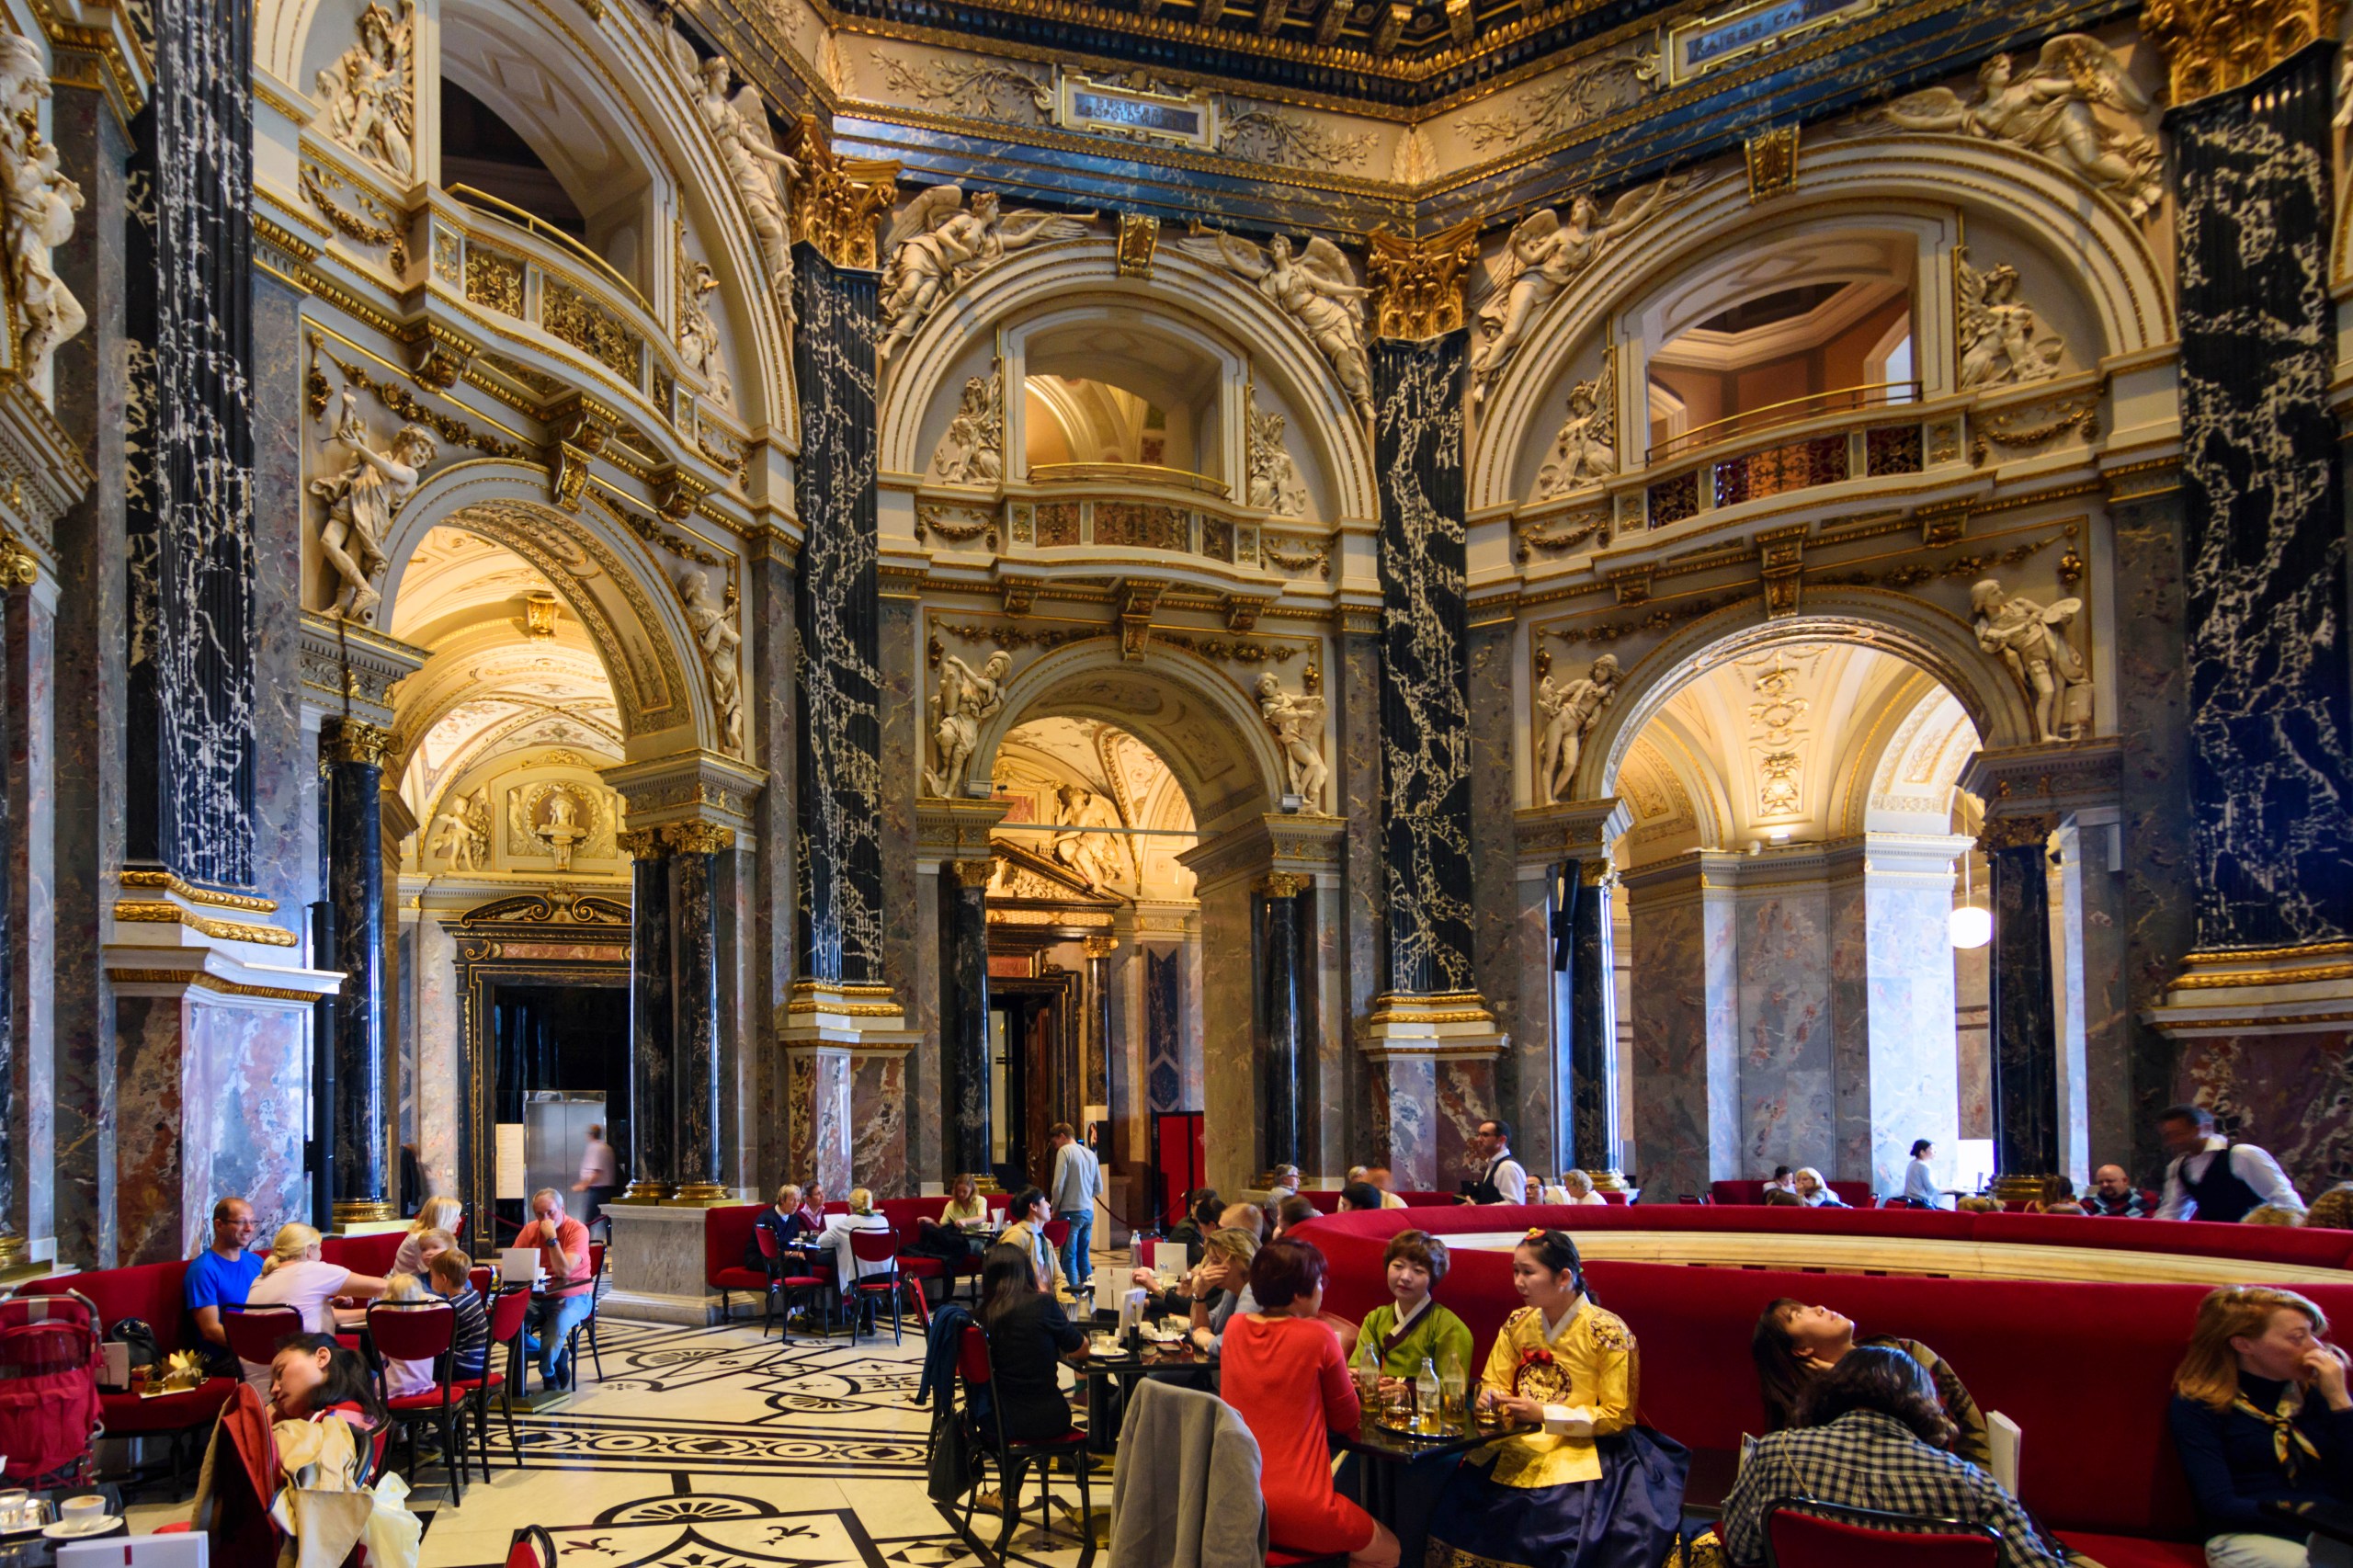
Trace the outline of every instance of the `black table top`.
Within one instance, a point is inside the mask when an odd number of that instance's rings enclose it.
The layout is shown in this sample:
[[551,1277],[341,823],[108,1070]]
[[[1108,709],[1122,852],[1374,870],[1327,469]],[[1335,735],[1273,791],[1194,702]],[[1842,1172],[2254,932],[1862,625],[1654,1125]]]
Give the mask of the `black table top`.
[[1540,1424],[1507,1424],[1501,1426],[1483,1426],[1471,1416],[1452,1425],[1443,1437],[1435,1434],[1411,1435],[1384,1428],[1368,1416],[1354,1433],[1334,1433],[1335,1445],[1343,1450],[1382,1460],[1407,1464],[1457,1455],[1521,1433],[1541,1430]]

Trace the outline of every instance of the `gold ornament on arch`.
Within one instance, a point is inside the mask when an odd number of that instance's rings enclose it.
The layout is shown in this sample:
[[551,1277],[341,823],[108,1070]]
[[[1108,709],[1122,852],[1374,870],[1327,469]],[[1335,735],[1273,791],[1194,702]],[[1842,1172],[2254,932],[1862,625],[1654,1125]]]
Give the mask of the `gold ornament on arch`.
[[2340,0],[2151,0],[2143,12],[2142,29],[2167,62],[2171,102],[2177,107],[2234,88],[2258,76],[2319,40],[2336,35],[2343,7]]

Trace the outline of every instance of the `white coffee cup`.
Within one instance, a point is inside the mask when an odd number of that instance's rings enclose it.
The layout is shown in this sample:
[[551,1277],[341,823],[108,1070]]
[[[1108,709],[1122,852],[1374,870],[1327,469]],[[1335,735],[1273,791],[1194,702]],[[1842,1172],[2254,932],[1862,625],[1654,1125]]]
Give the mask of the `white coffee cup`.
[[104,1497],[97,1494],[89,1494],[64,1499],[59,1506],[60,1522],[69,1524],[83,1524],[104,1517],[106,1505]]

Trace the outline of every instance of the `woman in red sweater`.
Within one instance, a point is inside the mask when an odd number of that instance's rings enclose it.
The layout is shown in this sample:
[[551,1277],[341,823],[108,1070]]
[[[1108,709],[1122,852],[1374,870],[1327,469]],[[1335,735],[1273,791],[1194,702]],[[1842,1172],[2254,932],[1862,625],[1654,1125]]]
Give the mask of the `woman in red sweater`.
[[1352,1502],[1335,1494],[1328,1430],[1354,1430],[1359,1419],[1358,1398],[1334,1331],[1320,1320],[1326,1265],[1322,1253],[1311,1243],[1281,1238],[1261,1246],[1251,1265],[1250,1291],[1259,1310],[1231,1320],[1222,1345],[1222,1394],[1250,1429],[1259,1445],[1270,1542],[1293,1552],[1323,1554],[1347,1551],[1352,1568],[1395,1568],[1401,1555],[1397,1537]]

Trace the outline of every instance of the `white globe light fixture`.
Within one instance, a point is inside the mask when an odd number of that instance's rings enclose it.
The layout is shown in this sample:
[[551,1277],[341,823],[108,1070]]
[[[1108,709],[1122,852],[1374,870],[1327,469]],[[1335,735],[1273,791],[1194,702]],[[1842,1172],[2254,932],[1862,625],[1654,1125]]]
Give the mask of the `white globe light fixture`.
[[1971,864],[1968,855],[1964,851],[1964,903],[1951,911],[1949,920],[1949,941],[1956,949],[1972,949],[1985,946],[1991,937],[1993,925],[1990,912],[1974,904],[1971,876]]

